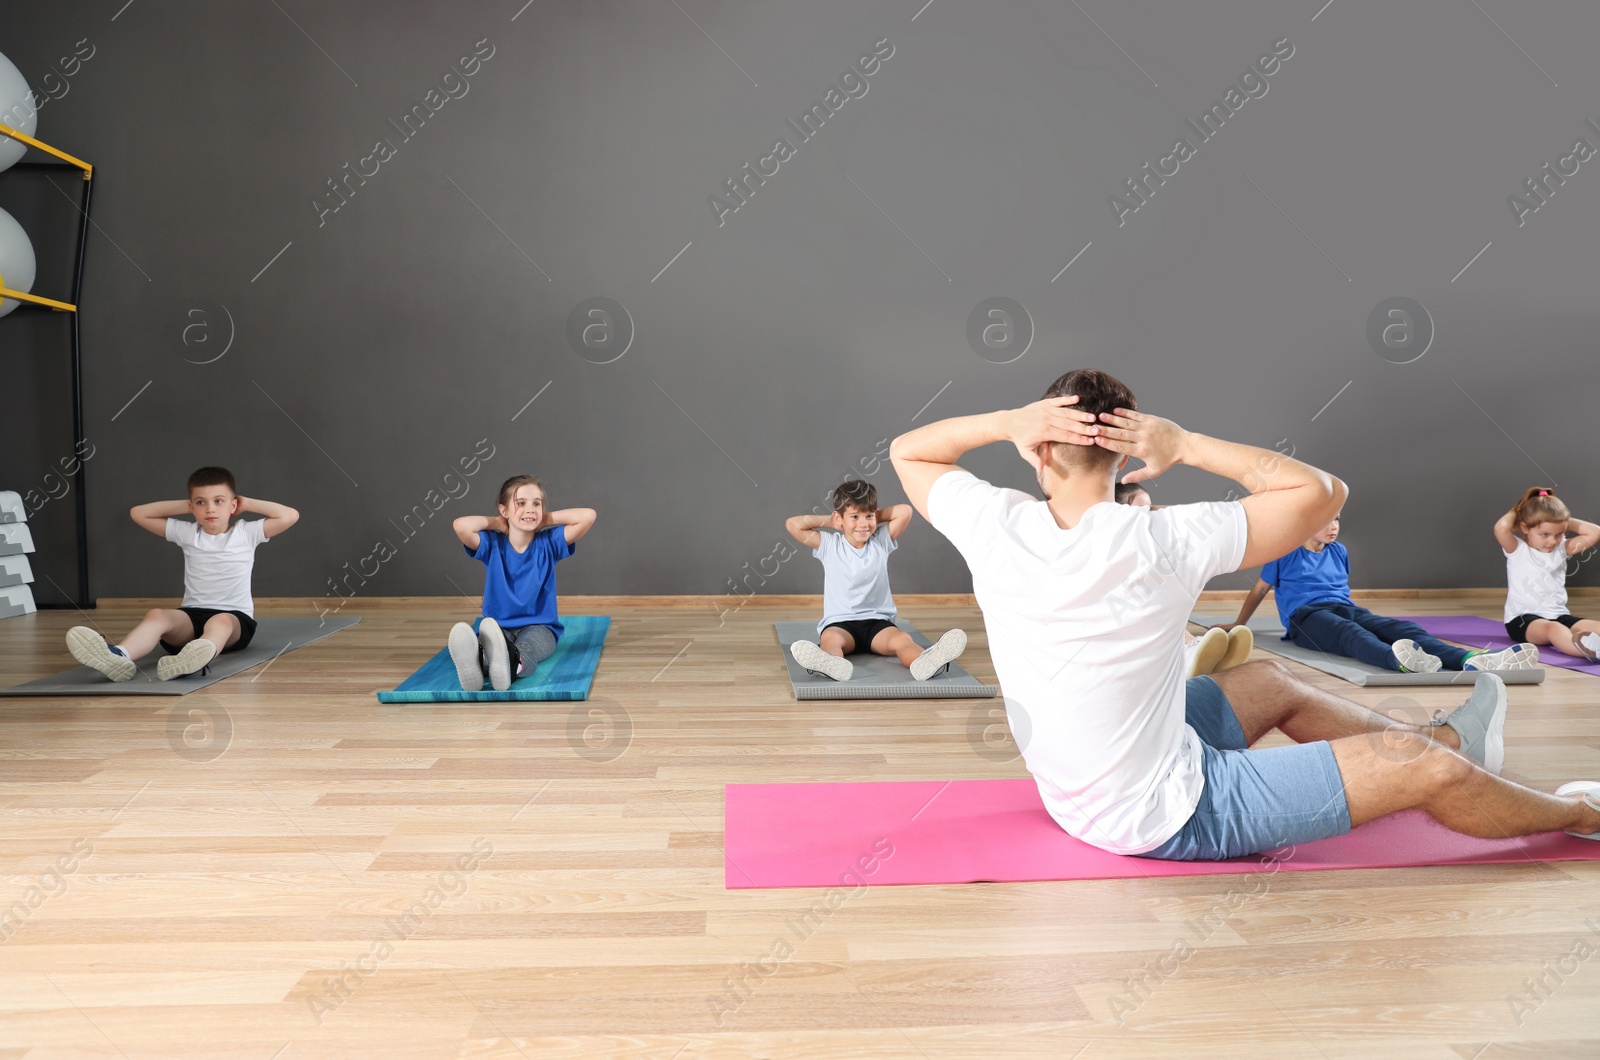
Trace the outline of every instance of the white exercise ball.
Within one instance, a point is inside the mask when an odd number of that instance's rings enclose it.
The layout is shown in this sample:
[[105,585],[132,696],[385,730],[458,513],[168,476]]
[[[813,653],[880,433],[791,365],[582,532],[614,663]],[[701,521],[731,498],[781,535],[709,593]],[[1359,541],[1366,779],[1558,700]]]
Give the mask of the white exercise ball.
[[[37,136],[37,114],[31,90],[21,72],[4,54],[0,54],[0,122],[30,136]],[[0,134],[0,172],[8,169],[23,157],[27,149],[23,143]]]
[[[9,213],[0,208],[0,287],[24,293],[31,293],[36,276],[36,258],[31,242],[25,230]],[[6,316],[21,304],[17,299],[0,299],[0,317]]]

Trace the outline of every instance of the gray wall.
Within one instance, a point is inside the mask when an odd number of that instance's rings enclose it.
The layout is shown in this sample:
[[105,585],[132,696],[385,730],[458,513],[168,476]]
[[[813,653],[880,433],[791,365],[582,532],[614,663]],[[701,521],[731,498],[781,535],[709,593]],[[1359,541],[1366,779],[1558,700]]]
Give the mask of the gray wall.
[[[1027,403],[1070,366],[1102,366],[1130,383],[1146,408],[1208,433],[1268,446],[1280,442],[1350,482],[1346,529],[1358,587],[1503,585],[1489,526],[1526,485],[1554,483],[1579,514],[1594,517],[1595,249],[1600,230],[1600,157],[1587,162],[1519,225],[1507,198],[1600,122],[1600,8],[1588,3],[1357,2],[1106,3],[807,2],[551,3],[240,2],[60,1],[8,11],[0,46],[34,83],[85,37],[96,53],[40,115],[40,135],[100,166],[84,308],[93,590],[103,596],[175,594],[180,556],[126,520],[129,504],[181,494],[185,473],[202,462],[232,466],[244,491],[299,506],[303,523],[259,556],[258,595],[316,595],[386,538],[396,549],[361,594],[476,592],[482,580],[449,535],[449,518],[491,509],[494,485],[515,471],[543,474],[554,505],[593,505],[602,518],[560,577],[566,593],[718,593],[774,550],[785,516],[806,510],[885,438],[931,419]],[[0,355],[21,402],[61,407],[46,324],[0,320]],[[71,445],[55,413],[8,413],[0,478],[24,488]],[[967,591],[969,573],[936,531],[917,525],[894,562],[900,592]],[[995,295],[1022,303],[1036,332],[1026,353],[1004,364],[978,357],[966,334],[973,307]],[[566,336],[573,308],[598,295],[626,306],[635,336],[619,360],[579,357]],[[1436,332],[1426,353],[1380,357],[1366,337],[1369,314],[1396,295],[1424,305]],[[1295,52],[1208,142],[1186,128],[1283,37]],[[787,126],[885,37],[895,52],[808,142]],[[483,438],[495,453],[411,540],[394,527]],[[1195,153],[1120,225],[1110,197],[1183,134]],[[709,198],[782,136],[795,152],[721,225]],[[1220,497],[1227,484],[1189,468],[1156,483],[1157,503]],[[1012,449],[996,446],[965,461],[982,476],[1027,489],[1032,477]],[[0,199],[39,234],[50,208],[13,173],[0,175]],[[405,140],[390,120],[464,82],[469,87]],[[801,553],[763,591],[818,592],[820,573]],[[373,171],[335,213],[325,183],[348,164]],[[466,80],[444,76],[483,39],[494,55]],[[874,476],[888,501],[901,496],[887,466]]]

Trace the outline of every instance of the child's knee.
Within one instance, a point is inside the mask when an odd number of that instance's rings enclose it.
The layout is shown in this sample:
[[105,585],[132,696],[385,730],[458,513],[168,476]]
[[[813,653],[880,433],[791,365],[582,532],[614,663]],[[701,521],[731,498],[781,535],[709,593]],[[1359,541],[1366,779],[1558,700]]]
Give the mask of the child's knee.
[[203,634],[207,639],[219,644],[225,646],[238,636],[241,630],[240,624],[236,616],[225,614],[219,614],[211,617],[205,624]]

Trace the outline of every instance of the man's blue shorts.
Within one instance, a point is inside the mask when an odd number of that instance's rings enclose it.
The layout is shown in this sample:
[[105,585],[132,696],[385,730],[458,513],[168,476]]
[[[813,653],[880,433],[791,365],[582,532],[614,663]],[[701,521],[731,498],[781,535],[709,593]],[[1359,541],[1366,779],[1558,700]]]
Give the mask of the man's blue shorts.
[[1325,741],[1247,751],[1244,732],[1223,691],[1210,676],[1198,676],[1186,682],[1186,720],[1202,740],[1204,786],[1192,817],[1170,840],[1140,856],[1172,860],[1219,860],[1262,852],[1342,834],[1352,829],[1341,777],[1330,745]]

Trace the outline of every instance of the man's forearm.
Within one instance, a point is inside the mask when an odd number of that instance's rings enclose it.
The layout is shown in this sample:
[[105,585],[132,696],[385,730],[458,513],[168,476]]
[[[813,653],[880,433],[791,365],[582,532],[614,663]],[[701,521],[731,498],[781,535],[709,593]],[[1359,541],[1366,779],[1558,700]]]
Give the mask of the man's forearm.
[[1180,462],[1237,482],[1252,494],[1325,484],[1329,477],[1325,472],[1273,450],[1223,440],[1188,431],[1184,441]]
[[1006,417],[1011,413],[1003,410],[990,413],[953,418],[929,424],[896,438],[891,447],[891,459],[944,464],[953,464],[969,451],[989,444],[1010,440]]

